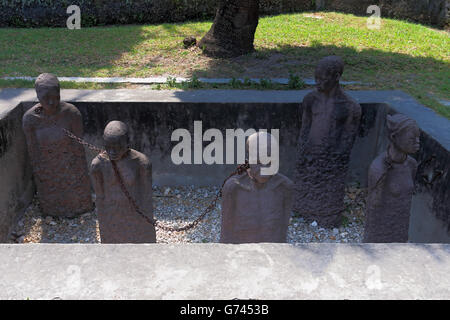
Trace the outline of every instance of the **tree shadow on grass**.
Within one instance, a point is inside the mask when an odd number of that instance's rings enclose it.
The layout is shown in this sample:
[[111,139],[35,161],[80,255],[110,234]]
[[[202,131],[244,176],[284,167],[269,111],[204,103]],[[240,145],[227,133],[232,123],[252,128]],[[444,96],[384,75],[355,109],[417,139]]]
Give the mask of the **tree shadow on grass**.
[[9,28],[1,30],[0,41],[3,45],[0,51],[0,61],[2,65],[0,76],[15,76],[20,75],[35,76],[44,72],[50,72],[60,76],[87,76],[102,71],[107,75],[120,72],[122,76],[127,76],[137,72],[131,66],[136,65],[137,68],[142,68],[142,64],[138,64],[132,59],[123,59],[124,55],[130,54],[137,55],[140,59],[142,55],[150,65],[158,62],[158,57],[153,57],[146,42],[157,40],[156,49],[167,47],[167,43],[174,43],[174,38],[181,38],[176,40],[176,46],[182,48],[183,37],[188,33],[199,35],[207,32],[201,26],[189,25],[182,24],[142,25],[136,25],[83,28],[79,30],[70,30],[62,28],[16,29]]
[[317,42],[307,47],[291,45],[281,45],[273,49],[258,49],[253,53],[230,59],[211,59],[202,67],[188,71],[189,76],[203,77],[254,78],[289,78],[290,74],[296,74],[302,78],[313,79],[315,67],[321,58],[331,55],[341,56],[345,64],[345,68],[342,81],[357,81],[367,88],[383,90],[401,90],[405,91],[450,119],[450,109],[441,104],[438,99],[450,99],[450,62],[440,60],[430,57],[414,56],[402,53],[397,53],[373,49],[358,50],[352,47],[340,47],[333,45],[323,45]]
[[359,51],[351,47],[339,47],[332,45],[322,45],[317,42],[308,47],[304,47],[289,45],[281,45],[274,49],[258,49],[253,53],[230,59],[212,59],[204,69],[194,70],[191,74],[199,77],[208,74],[221,74],[226,68],[230,69],[234,66],[240,66],[242,71],[231,76],[241,77],[245,76],[286,77],[290,70],[299,73],[307,77],[312,77],[314,69],[320,59],[330,55],[337,55],[343,58],[345,66],[344,78],[351,77],[356,79],[363,78],[369,78],[379,74],[388,78],[396,76],[399,72],[406,74],[419,74],[425,72],[449,72],[450,63],[427,57],[416,57],[400,53],[387,52],[373,49],[367,49]]

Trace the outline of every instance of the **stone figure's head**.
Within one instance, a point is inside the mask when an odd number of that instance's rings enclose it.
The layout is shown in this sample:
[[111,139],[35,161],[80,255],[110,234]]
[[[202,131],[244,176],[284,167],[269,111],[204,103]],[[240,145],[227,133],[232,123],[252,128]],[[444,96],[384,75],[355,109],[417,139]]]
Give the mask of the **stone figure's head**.
[[105,128],[103,137],[104,139],[104,144],[106,152],[111,160],[116,161],[120,160],[126,155],[129,150],[129,132],[128,128],[126,124],[120,121],[110,121]]
[[343,73],[344,69],[344,64],[341,58],[337,56],[328,56],[319,61],[315,71],[315,78],[317,90],[320,92],[328,93],[339,84],[339,81]]
[[250,168],[249,171],[250,176],[259,183],[264,184],[274,175],[278,172],[279,166],[279,147],[277,139],[272,135],[266,132],[258,132],[249,136],[246,142],[246,149],[248,156]]
[[44,109],[46,113],[50,114],[55,113],[58,109],[60,102],[60,86],[58,78],[55,75],[47,73],[39,75],[35,82],[35,88],[39,102]]
[[407,154],[414,154],[419,150],[420,146],[420,130],[416,122],[410,118],[402,114],[396,114],[392,116],[388,115],[387,118],[387,127],[390,140],[396,148],[403,152]]

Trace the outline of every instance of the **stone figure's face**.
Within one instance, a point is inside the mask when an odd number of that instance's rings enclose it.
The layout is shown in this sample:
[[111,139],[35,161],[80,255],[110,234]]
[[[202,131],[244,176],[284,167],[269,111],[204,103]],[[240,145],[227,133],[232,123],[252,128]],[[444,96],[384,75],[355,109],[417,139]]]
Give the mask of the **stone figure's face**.
[[264,165],[260,163],[256,164],[251,164],[249,165],[250,169],[250,174],[257,182],[261,184],[264,184],[273,176],[269,175],[262,175],[261,172],[261,168],[266,168],[270,167],[270,163],[266,165]]
[[327,71],[322,68],[318,68],[315,73],[315,78],[317,90],[320,92],[327,93],[329,92],[339,83],[340,75],[339,73],[335,73]]
[[41,89],[37,90],[37,96],[39,101],[41,105],[44,109],[46,113],[51,114],[55,113],[58,109],[60,102],[60,91],[56,88],[52,88],[48,89]]
[[121,159],[125,156],[129,149],[129,144],[128,137],[126,136],[104,136],[105,146],[105,148],[106,152],[111,160],[116,161],[120,160]]
[[420,132],[419,128],[415,125],[411,125],[406,128],[402,130],[397,134],[392,136],[392,140],[396,147],[402,151],[407,154],[413,154],[419,151],[420,147]]

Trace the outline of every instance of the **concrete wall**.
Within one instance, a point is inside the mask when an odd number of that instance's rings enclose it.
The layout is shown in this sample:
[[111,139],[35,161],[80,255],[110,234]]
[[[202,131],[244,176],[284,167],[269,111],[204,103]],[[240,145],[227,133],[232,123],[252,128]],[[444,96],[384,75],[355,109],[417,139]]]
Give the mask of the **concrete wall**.
[[[417,243],[428,243],[430,239],[434,242],[450,243],[450,174],[449,170],[450,158],[450,152],[423,130],[421,130],[421,148],[418,153],[414,155],[419,164],[418,170],[415,181],[415,191],[412,201],[409,235],[409,241]],[[365,139],[358,139],[352,152],[352,180],[357,177],[353,174],[358,173],[367,179],[368,166],[374,158],[386,149],[389,143],[386,125],[386,115],[398,113],[396,109],[387,104],[380,104],[369,112],[363,108],[363,125],[372,124],[368,129],[369,133]],[[367,181],[362,178],[358,180],[366,185]],[[359,168],[356,163],[361,158]]]
[[29,162],[26,147],[25,137],[22,130],[21,121],[23,113],[22,106],[19,105],[3,117],[0,117],[0,242],[5,242],[10,231],[10,228],[32,199],[34,194],[34,186],[32,180],[32,171]]
[[[63,99],[76,105],[83,114],[86,140],[101,146],[102,130],[108,121],[119,119],[129,124],[134,147],[152,158],[154,183],[160,185],[220,185],[225,177],[235,169],[235,165],[173,165],[170,156],[172,148],[176,143],[170,141],[172,131],[178,128],[188,128],[192,133],[194,120],[203,120],[203,131],[210,128],[227,129],[244,128],[264,129],[280,128],[280,171],[291,178],[295,161],[295,149],[301,122],[300,102],[309,91],[248,91],[232,90],[161,91],[133,90],[63,90]],[[363,107],[362,125],[351,158],[349,181],[359,181],[364,186],[367,181],[367,170],[372,160],[387,147],[385,125],[386,113],[403,112],[417,121],[422,130],[421,149],[416,156],[417,160],[423,163],[416,178],[417,191],[413,198],[411,218],[410,242],[450,242],[450,181],[449,169],[450,139],[450,122],[418,103],[408,95],[397,91],[359,91],[350,93]],[[21,207],[22,197],[31,179],[29,166],[26,160],[25,142],[20,128],[21,116],[25,110],[34,104],[33,99],[26,98],[23,103],[2,118],[4,124],[2,149],[0,178],[2,206],[2,218],[4,222],[3,238],[16,209]],[[88,152],[89,161],[96,154]],[[6,92],[16,92],[7,88]]]
[[[154,184],[171,186],[180,185],[191,185],[202,186],[221,185],[225,177],[235,169],[236,165],[207,164],[185,165],[174,165],[171,158],[171,151],[178,142],[171,142],[171,134],[175,129],[184,128],[190,131],[192,139],[192,151],[194,143],[194,121],[202,120],[203,132],[211,128],[221,129],[224,139],[224,161],[226,157],[225,138],[227,129],[268,129],[280,129],[280,172],[293,179],[294,174],[295,160],[298,137],[301,126],[301,103],[128,103],[80,102],[73,102],[84,116],[85,138],[96,145],[102,145],[103,129],[110,120],[121,120],[129,125],[131,134],[132,147],[148,155],[152,159]],[[367,171],[373,159],[384,150],[387,142],[379,137],[383,130],[385,117],[388,107],[384,104],[362,104],[363,112],[362,123],[351,158],[348,181],[359,181],[363,187],[367,184]],[[87,155],[89,164],[96,153],[88,151]],[[34,103],[24,103],[25,109],[31,107]],[[204,148],[211,142],[204,142]]]

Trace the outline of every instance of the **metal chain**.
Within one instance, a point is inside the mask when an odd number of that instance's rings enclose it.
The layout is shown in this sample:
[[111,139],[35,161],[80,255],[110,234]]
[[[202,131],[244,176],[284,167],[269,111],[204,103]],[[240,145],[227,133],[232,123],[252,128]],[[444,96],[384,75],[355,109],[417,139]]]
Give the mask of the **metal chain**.
[[[162,224],[158,220],[148,217],[139,207],[127,189],[121,176],[119,170],[115,161],[110,160],[116,177],[119,183],[121,189],[124,194],[132,206],[134,210],[148,222],[154,226],[165,231],[178,232],[186,231],[195,228],[204,218],[208,214],[215,208],[218,200],[222,195],[222,191],[225,184],[232,176],[243,174],[250,167],[248,162],[246,159],[244,164],[238,166],[238,168],[225,179],[220,189],[214,199],[200,216],[192,222],[182,227],[169,227]],[[106,155],[106,151],[98,147],[87,142],[63,127],[62,129],[66,136],[93,151]],[[35,108],[35,113],[40,114],[42,111],[42,107]]]
[[201,215],[197,219],[190,223],[182,227],[169,227],[162,224],[157,220],[152,219],[143,213],[129,193],[125,185],[115,162],[111,160],[112,165],[117,179],[123,192],[137,213],[147,220],[150,223],[154,226],[166,231],[179,232],[186,231],[195,228],[204,218],[204,217],[214,209],[218,200],[222,195],[222,191],[225,184],[231,177],[235,175],[239,175],[245,172],[249,167],[248,161],[246,160],[245,164],[240,165],[237,169],[226,178],[217,194],[214,199]]

